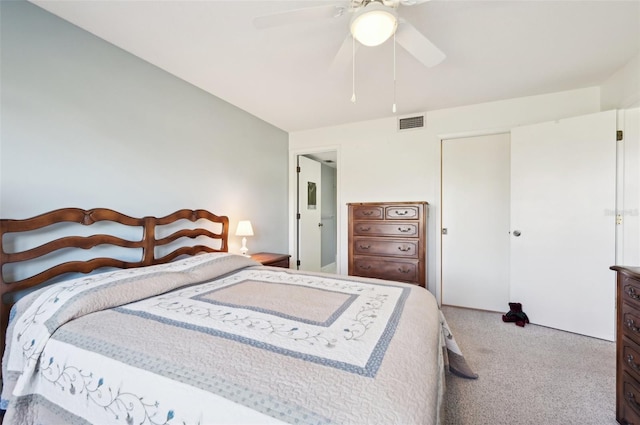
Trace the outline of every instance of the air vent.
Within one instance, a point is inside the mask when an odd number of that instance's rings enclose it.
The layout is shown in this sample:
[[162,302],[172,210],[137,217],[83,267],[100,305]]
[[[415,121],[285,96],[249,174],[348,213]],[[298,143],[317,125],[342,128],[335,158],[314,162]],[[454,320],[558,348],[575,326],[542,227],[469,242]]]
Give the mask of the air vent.
[[414,116],[416,117],[399,118],[399,130],[406,130],[420,128],[424,127],[424,116]]

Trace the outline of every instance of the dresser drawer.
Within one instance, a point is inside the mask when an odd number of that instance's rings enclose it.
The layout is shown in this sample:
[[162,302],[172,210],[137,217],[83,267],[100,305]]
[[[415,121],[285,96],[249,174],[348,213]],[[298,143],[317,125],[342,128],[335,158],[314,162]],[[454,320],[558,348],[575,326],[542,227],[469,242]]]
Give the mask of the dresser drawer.
[[418,258],[419,240],[381,239],[361,237],[355,237],[353,249],[355,255],[378,255],[408,258]]
[[364,219],[369,220],[382,220],[384,217],[384,210],[382,206],[359,205],[360,206],[353,206],[352,213],[353,219],[358,220]]
[[637,381],[632,378],[629,374],[623,372],[622,379],[622,386],[623,390],[622,399],[618,400],[619,410],[616,418],[623,424],[632,424],[636,425],[640,424],[640,386]]
[[353,270],[349,273],[356,276],[368,277],[412,283],[416,283],[420,282],[419,275],[419,268],[418,261],[385,260],[379,258],[355,257],[353,263]]
[[261,253],[252,254],[251,257],[252,259],[261,263],[262,265],[274,267],[289,268],[290,255],[286,254],[282,254],[265,252],[259,252]]
[[635,342],[640,344],[640,313],[635,306],[628,303],[622,303],[622,321],[620,325],[623,336],[631,338]]
[[272,267],[289,268],[289,258],[273,262],[269,264],[268,265]]
[[622,280],[622,298],[623,302],[629,302],[637,304],[640,310],[640,281],[625,276]]
[[419,223],[414,222],[412,223],[399,223],[377,222],[359,222],[354,224],[353,229],[353,234],[359,236],[390,236],[413,237],[419,237]]
[[417,220],[420,216],[420,208],[417,206],[410,206],[412,205],[405,206],[400,205],[396,206],[385,206],[385,218],[391,220],[397,219],[402,220]]
[[623,366],[623,370],[631,376],[640,381],[640,345],[628,338],[624,337],[622,344],[622,356],[620,360]]

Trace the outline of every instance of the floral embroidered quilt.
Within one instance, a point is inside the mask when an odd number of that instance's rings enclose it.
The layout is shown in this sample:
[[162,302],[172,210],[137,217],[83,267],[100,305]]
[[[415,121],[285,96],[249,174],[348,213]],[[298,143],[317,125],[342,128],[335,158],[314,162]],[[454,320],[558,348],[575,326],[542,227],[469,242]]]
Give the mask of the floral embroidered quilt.
[[279,423],[318,424],[334,423],[353,424],[368,423],[439,424],[443,381],[442,319],[434,297],[422,287],[398,283],[325,274],[314,274],[263,266],[243,256],[218,253],[201,255],[163,265],[103,273],[55,284],[24,297],[12,310],[3,365],[4,385],[0,407],[7,410],[3,424],[65,423],[70,424],[256,424]]

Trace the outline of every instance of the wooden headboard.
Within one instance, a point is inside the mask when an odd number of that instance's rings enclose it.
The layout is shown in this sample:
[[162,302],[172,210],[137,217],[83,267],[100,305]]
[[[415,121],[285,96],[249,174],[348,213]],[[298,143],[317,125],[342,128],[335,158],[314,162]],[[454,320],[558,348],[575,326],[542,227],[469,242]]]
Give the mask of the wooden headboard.
[[[134,218],[112,210],[101,208],[86,210],[75,208],[63,208],[28,219],[0,219],[0,353],[4,351],[10,309],[14,301],[14,294],[44,283],[65,273],[87,273],[103,267],[122,268],[132,268],[167,263],[180,256],[197,254],[201,252],[227,252],[229,224],[227,216],[218,216],[205,210],[180,210],[161,218],[152,217]],[[141,249],[142,254],[139,261],[128,261],[107,257],[92,258],[87,260],[69,261],[54,265],[32,276],[9,282],[5,279],[6,273],[5,266],[13,263],[28,262],[73,248],[88,250],[99,246]],[[78,223],[86,227],[99,222],[108,222],[142,229],[142,237],[138,240],[130,240],[109,234],[95,234],[88,236],[66,236],[48,241],[32,248],[16,252],[14,240],[20,237],[20,233],[38,231],[45,235],[48,227],[62,223]],[[158,226],[172,225],[180,220],[188,220],[192,222],[203,220],[216,224],[220,231],[200,227],[178,230],[165,237],[156,240],[156,231]],[[156,248],[161,247],[169,248],[171,244],[182,238],[194,238],[203,237],[216,240],[217,248],[202,244],[187,246],[183,245],[158,258]]]

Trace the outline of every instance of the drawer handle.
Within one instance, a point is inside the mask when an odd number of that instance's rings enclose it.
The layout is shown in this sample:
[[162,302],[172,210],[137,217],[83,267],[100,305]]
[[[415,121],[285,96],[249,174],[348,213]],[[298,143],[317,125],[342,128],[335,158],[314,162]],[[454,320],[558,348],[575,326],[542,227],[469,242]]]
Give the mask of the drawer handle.
[[406,274],[411,272],[411,269],[408,269],[398,268],[398,270],[401,274],[402,273]]
[[360,265],[359,268],[364,270],[368,270],[372,268],[371,267],[370,265]]
[[640,299],[640,294],[637,294],[634,287],[627,287],[625,291],[629,297],[636,300]]
[[411,250],[411,246],[406,247],[400,246],[398,246],[398,249],[403,252],[407,252]]
[[640,371],[640,365],[634,362],[634,357],[632,354],[628,354],[627,358],[627,362],[630,367],[636,371]]
[[630,404],[633,404],[633,407],[637,408],[635,409],[640,409],[640,405],[635,399],[634,393],[630,392],[630,391],[626,393],[626,398]]
[[362,212],[363,215],[368,216],[372,215],[375,212],[372,210],[367,210]]
[[398,227],[398,231],[405,233],[410,232],[411,230],[411,228],[409,227],[402,229],[404,228]]
[[637,333],[640,332],[640,328],[636,327],[633,319],[627,319],[626,324],[627,327],[632,331]]
[[370,227],[360,227],[359,230],[365,232],[370,230],[372,228]]
[[400,211],[395,211],[395,214],[400,216],[404,216],[408,214],[410,212],[406,210],[402,212]]
[[360,250],[361,249],[365,249],[365,250],[370,248],[372,246],[368,245],[367,246],[361,245],[359,245]]

